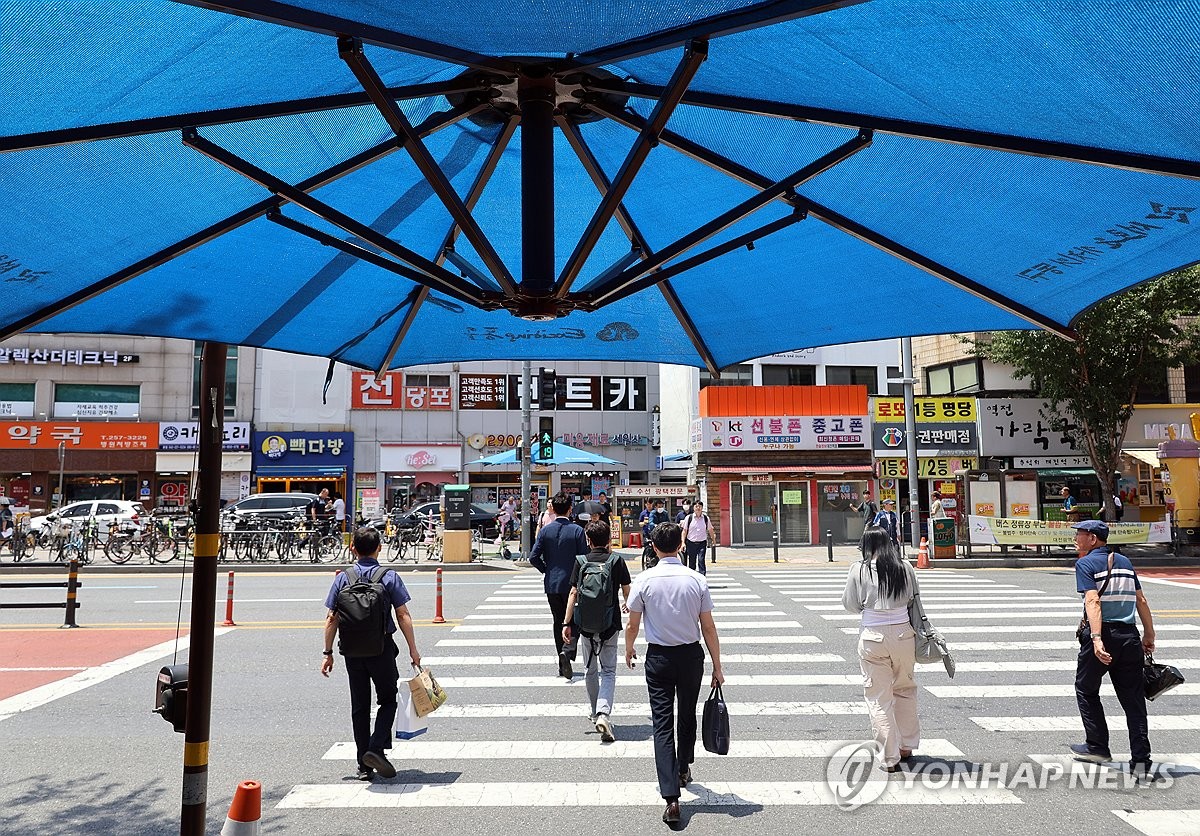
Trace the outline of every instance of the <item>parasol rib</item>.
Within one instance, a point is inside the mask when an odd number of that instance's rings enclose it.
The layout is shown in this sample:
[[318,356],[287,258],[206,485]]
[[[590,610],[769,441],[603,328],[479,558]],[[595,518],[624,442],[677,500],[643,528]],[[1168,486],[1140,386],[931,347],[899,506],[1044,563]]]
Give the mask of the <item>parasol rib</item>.
[[601,201],[560,275],[554,294],[558,298],[565,297],[647,158],[651,149],[658,144],[658,139],[675,107],[707,56],[707,42],[694,41],[689,44],[676,68],[668,88],[669,92],[658,100],[652,112]]
[[[108,276],[63,297],[18,319],[5,328],[0,328],[0,340],[34,327],[111,289],[140,276],[202,245],[263,216],[284,203],[283,199],[275,196],[265,199],[172,244]],[[399,149],[402,143],[399,139],[389,139],[323,171],[297,184],[296,188],[305,191],[315,190],[346,176]],[[473,114],[484,106],[478,104],[435,114],[424,121],[419,130],[425,135],[431,134]]]
[[422,174],[448,211],[455,223],[474,248],[495,280],[504,292],[511,295],[517,291],[515,281],[493,246],[415,130],[408,118],[387,93],[382,80],[363,52],[361,42],[351,38],[340,38],[338,42],[339,54],[360,82],[383,117],[396,135],[405,138],[405,148]]

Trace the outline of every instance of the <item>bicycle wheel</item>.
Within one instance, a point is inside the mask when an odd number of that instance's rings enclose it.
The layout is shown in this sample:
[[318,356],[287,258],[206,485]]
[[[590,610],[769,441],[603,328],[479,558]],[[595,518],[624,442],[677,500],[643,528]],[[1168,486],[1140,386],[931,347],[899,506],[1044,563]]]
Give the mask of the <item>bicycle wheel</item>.
[[157,549],[150,551],[150,556],[153,561],[162,564],[168,563],[179,557],[179,545],[175,538],[162,537],[157,544]]
[[116,564],[124,564],[129,560],[133,553],[133,549],[131,541],[131,537],[122,535],[115,535],[109,537],[105,544],[104,549],[106,557],[112,562]]
[[317,540],[314,551],[314,562],[326,563],[330,562],[337,557],[343,548],[344,545],[340,536],[328,534],[322,536]]

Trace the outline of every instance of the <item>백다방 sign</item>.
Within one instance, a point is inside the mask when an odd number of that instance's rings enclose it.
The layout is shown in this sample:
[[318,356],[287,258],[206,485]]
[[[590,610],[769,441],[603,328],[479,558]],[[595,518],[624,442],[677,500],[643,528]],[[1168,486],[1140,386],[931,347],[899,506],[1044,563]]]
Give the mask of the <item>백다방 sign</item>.
[[[969,520],[970,543],[977,545],[1034,544],[1069,546],[1074,544],[1075,531],[1068,522],[970,515]],[[1171,541],[1170,526],[1165,522],[1146,523],[1109,523],[1108,544],[1166,543]]]

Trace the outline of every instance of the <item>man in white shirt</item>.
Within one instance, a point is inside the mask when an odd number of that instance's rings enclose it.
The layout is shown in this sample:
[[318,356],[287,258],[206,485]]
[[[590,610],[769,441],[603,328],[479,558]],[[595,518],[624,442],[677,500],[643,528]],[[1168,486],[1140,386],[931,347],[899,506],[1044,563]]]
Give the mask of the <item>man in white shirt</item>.
[[[636,639],[645,620],[647,643],[645,669],[654,733],[654,752],[660,794],[667,803],[662,821],[670,824],[680,822],[679,789],[690,782],[696,737],[696,708],[704,670],[704,653],[699,643],[702,637],[713,662],[712,687],[724,682],[718,636],[712,614],[713,604],[705,577],[683,566],[678,555],[682,540],[682,529],[674,523],[662,523],[654,528],[652,544],[659,563],[641,573],[634,579],[628,601],[629,621],[626,631],[626,663],[631,669],[634,665]],[[676,701],[678,705],[678,736],[674,729]]]
[[708,517],[704,512],[704,504],[700,501],[695,501],[691,513],[685,516],[682,522],[684,539],[684,554],[686,558],[688,568],[696,570],[702,575],[706,575],[705,559],[708,542],[716,539],[715,531]]
[[334,492],[333,508],[336,530],[339,534],[346,532],[346,505],[340,492]]

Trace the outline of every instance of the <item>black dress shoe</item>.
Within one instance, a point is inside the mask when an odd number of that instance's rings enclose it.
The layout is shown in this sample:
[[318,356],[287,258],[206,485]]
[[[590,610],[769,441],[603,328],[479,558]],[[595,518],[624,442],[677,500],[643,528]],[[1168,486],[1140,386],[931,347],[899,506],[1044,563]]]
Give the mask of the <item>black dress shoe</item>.
[[670,824],[679,822],[681,815],[679,801],[668,802],[662,818],[663,822]]
[[390,779],[395,777],[397,773],[395,768],[383,754],[369,749],[362,757],[364,766],[375,770],[383,779]]
[[573,678],[573,671],[570,659],[565,654],[561,653],[559,655],[559,675],[564,678],[569,680]]
[[679,782],[681,787],[686,787],[692,781],[692,775],[689,767],[685,767],[680,771]]

